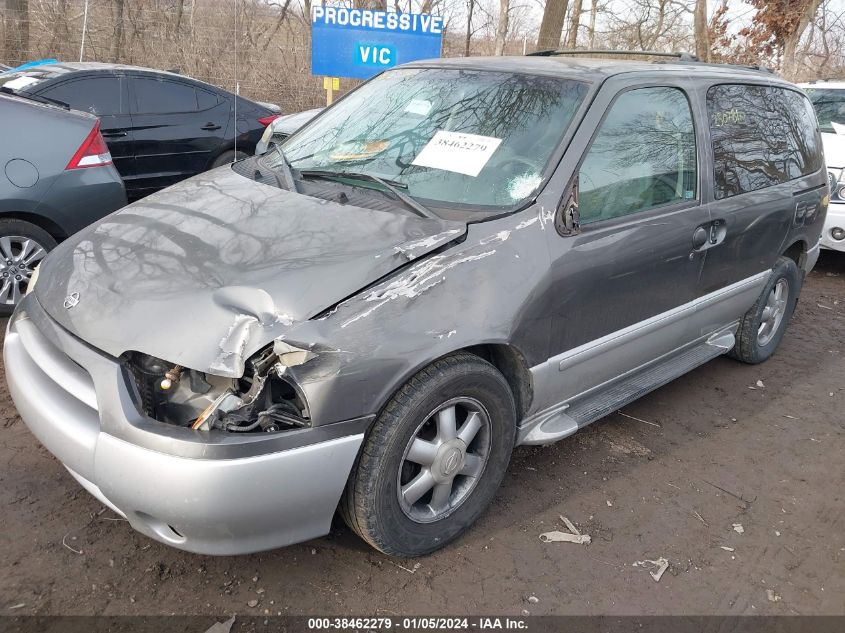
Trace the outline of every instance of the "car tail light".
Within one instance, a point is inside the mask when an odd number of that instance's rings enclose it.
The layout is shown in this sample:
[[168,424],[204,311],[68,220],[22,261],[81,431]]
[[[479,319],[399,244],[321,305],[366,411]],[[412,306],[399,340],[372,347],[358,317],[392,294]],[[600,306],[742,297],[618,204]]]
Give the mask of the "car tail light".
[[100,124],[98,120],[93,128],[69,162],[65,169],[68,170],[82,168],[95,167],[108,165],[112,163],[112,158],[108,148],[103,138],[100,133]]
[[265,127],[271,124],[273,121],[281,116],[281,114],[274,114],[258,118],[258,122]]

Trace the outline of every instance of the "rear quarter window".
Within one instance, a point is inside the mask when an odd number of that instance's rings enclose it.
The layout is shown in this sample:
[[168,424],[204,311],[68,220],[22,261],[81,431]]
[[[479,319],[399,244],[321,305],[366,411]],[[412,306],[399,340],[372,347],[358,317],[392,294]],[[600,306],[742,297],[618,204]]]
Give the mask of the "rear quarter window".
[[214,107],[218,104],[218,100],[217,95],[205,90],[198,88],[196,88],[197,107],[201,110],[205,110]]
[[707,104],[714,159],[714,193],[718,200],[786,182],[818,171],[823,163],[820,134],[814,111],[810,103],[801,93],[784,88],[754,85],[729,84],[713,86],[707,92]]
[[195,112],[199,110],[196,92],[193,86],[184,83],[153,77],[134,77],[133,82],[137,110],[138,114],[159,114]]

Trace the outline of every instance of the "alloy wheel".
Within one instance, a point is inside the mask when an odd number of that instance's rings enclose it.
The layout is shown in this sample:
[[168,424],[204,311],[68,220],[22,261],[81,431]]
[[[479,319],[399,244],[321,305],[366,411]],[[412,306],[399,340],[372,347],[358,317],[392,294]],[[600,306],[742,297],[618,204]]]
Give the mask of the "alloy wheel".
[[0,303],[10,306],[16,305],[24,295],[36,265],[46,256],[47,252],[45,248],[32,238],[22,236],[13,235],[0,237],[0,291]]
[[774,337],[781,323],[786,312],[787,301],[789,294],[789,285],[786,278],[780,278],[772,289],[767,297],[766,302],[761,317],[761,321],[757,335],[757,341],[760,346],[766,346]]
[[406,448],[399,468],[397,489],[401,510],[412,520],[421,523],[429,523],[444,518],[464,502],[471,494],[483,472],[490,454],[491,436],[491,424],[489,414],[480,402],[472,398],[464,397],[449,400],[430,413],[415,431]]

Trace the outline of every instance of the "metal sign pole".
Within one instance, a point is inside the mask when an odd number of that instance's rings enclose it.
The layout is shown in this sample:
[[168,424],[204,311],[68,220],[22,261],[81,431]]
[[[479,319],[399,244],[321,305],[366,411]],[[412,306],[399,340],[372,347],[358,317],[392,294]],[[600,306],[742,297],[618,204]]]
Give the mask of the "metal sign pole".
[[326,91],[326,105],[329,106],[333,103],[333,96],[334,92],[340,90],[340,79],[337,77],[323,77],[323,87]]
[[83,27],[79,58],[79,62],[83,62],[83,57],[85,41],[87,29],[87,24],[89,1],[85,0],[84,6]]

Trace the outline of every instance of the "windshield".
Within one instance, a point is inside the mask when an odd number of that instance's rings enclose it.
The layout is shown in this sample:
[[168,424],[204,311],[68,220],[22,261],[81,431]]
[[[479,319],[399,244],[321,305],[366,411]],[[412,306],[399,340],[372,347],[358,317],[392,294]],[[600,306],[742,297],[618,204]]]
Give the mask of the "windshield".
[[[407,195],[445,205],[467,205],[481,207],[508,208],[526,199],[537,189],[553,151],[559,143],[587,91],[586,84],[572,80],[510,73],[440,69],[401,69],[389,71],[360,87],[280,146],[294,169],[360,173],[378,177],[404,188]],[[282,159],[278,153],[270,156],[270,166],[278,166]]]
[[845,134],[845,89],[819,89],[811,88],[805,90],[815,109],[821,131],[832,133]]

